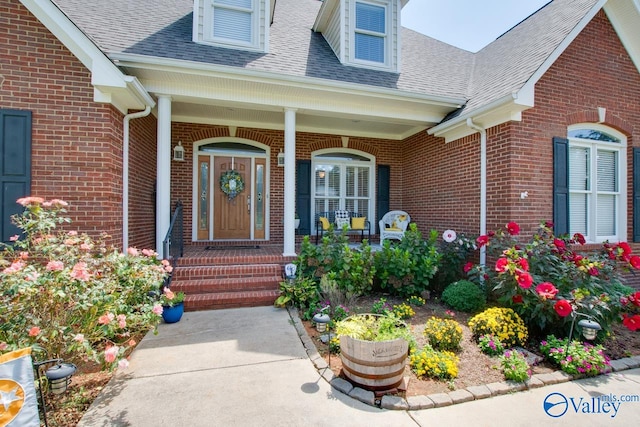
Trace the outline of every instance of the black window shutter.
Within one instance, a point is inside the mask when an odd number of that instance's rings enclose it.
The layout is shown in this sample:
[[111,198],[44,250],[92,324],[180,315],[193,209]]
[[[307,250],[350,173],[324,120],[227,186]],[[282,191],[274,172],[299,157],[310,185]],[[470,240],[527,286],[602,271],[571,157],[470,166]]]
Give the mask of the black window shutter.
[[311,219],[310,215],[311,211],[311,160],[298,160],[296,168],[296,212],[299,216],[300,220],[300,225],[298,229],[298,232],[303,235],[309,235],[311,232]]
[[633,148],[633,218],[633,242],[640,242],[640,148]]
[[389,192],[390,194],[390,166],[386,165],[379,165],[377,168],[377,201],[376,207],[377,215],[377,219],[375,223],[374,229],[377,229],[379,220],[389,211],[390,199]]
[[2,155],[0,163],[0,241],[9,243],[10,237],[21,232],[11,221],[11,216],[22,212],[23,208],[16,203],[16,199],[30,195],[31,189],[31,152],[32,118],[31,111],[0,109],[0,151]]
[[553,137],[553,212],[554,234],[560,235],[569,233],[569,155],[568,138]]

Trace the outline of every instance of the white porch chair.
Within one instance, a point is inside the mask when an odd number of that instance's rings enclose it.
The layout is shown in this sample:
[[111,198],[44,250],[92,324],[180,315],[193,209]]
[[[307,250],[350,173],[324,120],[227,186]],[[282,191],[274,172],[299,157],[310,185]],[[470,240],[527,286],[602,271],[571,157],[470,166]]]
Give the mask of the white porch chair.
[[395,239],[400,240],[402,239],[410,221],[410,217],[408,213],[400,210],[395,210],[386,213],[379,222],[380,240],[380,244],[382,245],[385,239]]

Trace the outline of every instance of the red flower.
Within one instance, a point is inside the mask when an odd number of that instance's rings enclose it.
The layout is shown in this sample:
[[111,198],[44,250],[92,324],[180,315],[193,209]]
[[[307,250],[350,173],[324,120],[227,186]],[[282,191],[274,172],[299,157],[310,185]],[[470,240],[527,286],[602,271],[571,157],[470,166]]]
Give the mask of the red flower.
[[628,296],[628,301],[632,302],[634,305],[640,307],[640,291],[639,291]]
[[558,290],[552,283],[548,282],[543,282],[536,286],[536,292],[544,299],[554,299],[558,292]]
[[508,259],[504,258],[499,258],[496,263],[495,270],[500,273],[503,273],[507,271],[509,262]]
[[566,249],[566,245],[564,241],[560,239],[556,238],[553,241],[553,243],[560,252],[562,252]]
[[546,228],[552,229],[554,225],[553,222],[549,221],[545,221],[545,224],[544,224]]
[[636,314],[632,316],[630,316],[624,315],[623,321],[622,322],[625,327],[632,331],[637,331],[640,327],[640,315]]
[[509,222],[506,226],[507,229],[510,235],[518,235],[520,231],[520,229],[519,225],[515,222]]
[[636,255],[632,255],[634,256],[631,256],[629,262],[632,267],[636,269],[640,269],[640,256]]
[[560,317],[565,317],[571,314],[573,310],[573,309],[570,303],[566,300],[560,300],[555,303],[554,308],[557,313]]
[[518,271],[516,275],[516,279],[518,283],[518,285],[524,289],[528,289],[532,286],[533,280],[532,276],[527,272],[522,271]]
[[481,235],[483,236],[479,236],[476,241],[479,247],[482,247],[488,244],[489,239],[487,235]]
[[525,258],[521,258],[518,262],[523,271],[529,271],[529,266],[528,262]]
[[41,330],[39,327],[35,326],[33,326],[29,331],[29,336],[34,337],[40,334]]
[[588,269],[588,273],[592,276],[598,276],[599,274],[599,270],[595,267],[591,267]]
[[622,249],[624,255],[630,255],[632,251],[630,245],[626,242],[621,242],[616,246],[621,249]]
[[584,245],[586,242],[585,237],[580,233],[575,233],[573,237],[573,239],[581,245]]
[[517,294],[512,297],[512,302],[515,304],[521,304],[523,302],[523,298],[522,295]]
[[472,262],[468,262],[464,265],[463,269],[465,273],[467,273],[473,268],[473,264]]

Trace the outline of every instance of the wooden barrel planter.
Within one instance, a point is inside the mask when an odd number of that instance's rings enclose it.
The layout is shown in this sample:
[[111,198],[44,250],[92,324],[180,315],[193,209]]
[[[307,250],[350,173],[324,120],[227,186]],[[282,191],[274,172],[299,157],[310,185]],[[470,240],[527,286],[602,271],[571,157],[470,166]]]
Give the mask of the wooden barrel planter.
[[408,342],[404,339],[398,339],[387,341],[366,341],[345,336],[340,336],[340,344],[343,373],[352,383],[365,389],[373,391],[391,389],[399,386],[403,378],[408,354]]

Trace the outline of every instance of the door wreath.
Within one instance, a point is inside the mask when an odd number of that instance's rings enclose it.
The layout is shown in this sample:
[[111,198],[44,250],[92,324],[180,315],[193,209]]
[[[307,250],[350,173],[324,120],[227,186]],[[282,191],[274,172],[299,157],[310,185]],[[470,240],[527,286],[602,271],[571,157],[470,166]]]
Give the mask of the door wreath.
[[244,181],[241,175],[237,171],[233,170],[229,170],[221,174],[220,181],[220,187],[223,192],[227,195],[230,201],[234,199],[238,194],[244,190]]

